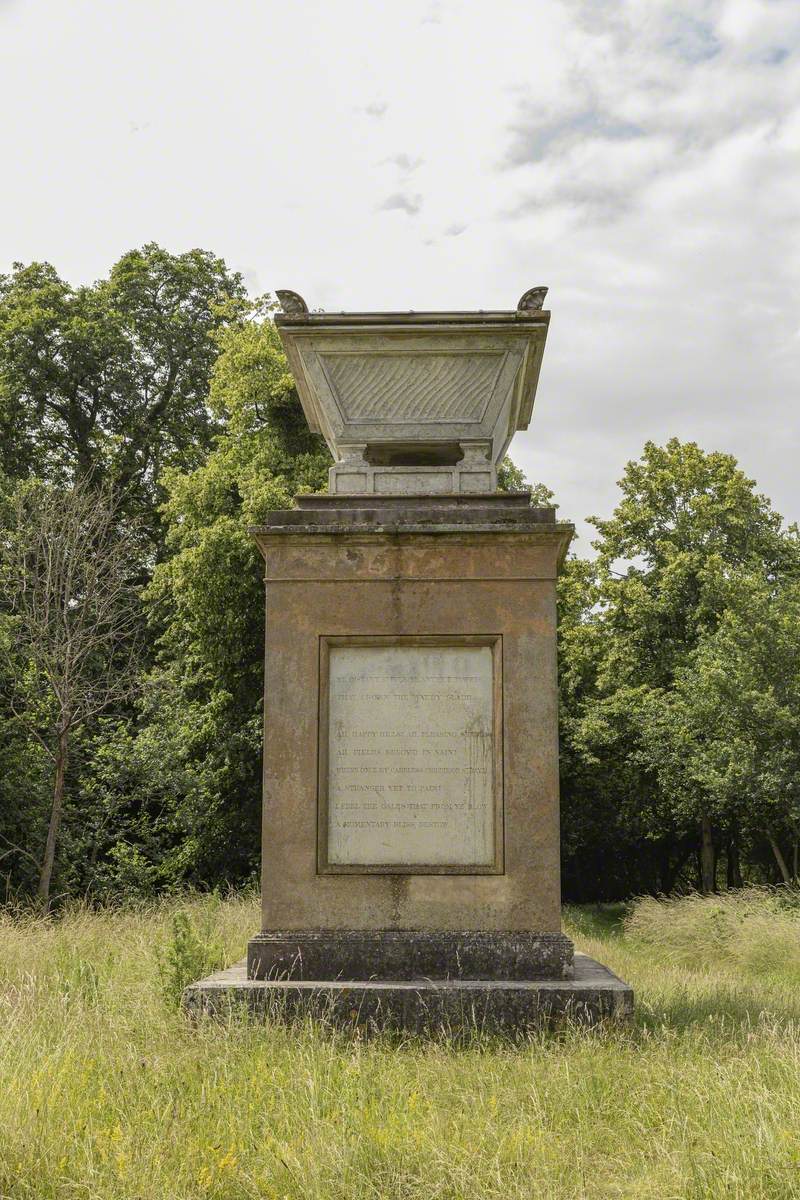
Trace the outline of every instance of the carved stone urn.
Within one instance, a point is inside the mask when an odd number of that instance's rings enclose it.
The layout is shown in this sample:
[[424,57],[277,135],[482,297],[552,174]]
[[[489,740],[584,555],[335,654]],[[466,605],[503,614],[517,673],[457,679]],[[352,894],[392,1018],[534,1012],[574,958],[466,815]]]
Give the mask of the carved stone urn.
[[525,294],[516,310],[489,312],[310,313],[296,293],[279,292],[285,310],[275,317],[309,426],[323,435],[336,461],[330,472],[329,491],[334,494],[390,494],[487,493],[497,489],[497,468],[515,432],[529,427],[550,317],[541,307],[546,288],[536,288]]

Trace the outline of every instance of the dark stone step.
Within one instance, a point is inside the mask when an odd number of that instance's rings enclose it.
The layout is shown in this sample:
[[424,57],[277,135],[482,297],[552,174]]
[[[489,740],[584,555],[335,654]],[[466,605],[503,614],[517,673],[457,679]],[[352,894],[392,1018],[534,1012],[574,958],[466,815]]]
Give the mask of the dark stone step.
[[251,939],[247,949],[248,978],[256,979],[319,979],[380,980],[439,979],[486,980],[569,979],[573,971],[573,946],[571,940],[561,933],[502,931],[346,930],[265,931]]

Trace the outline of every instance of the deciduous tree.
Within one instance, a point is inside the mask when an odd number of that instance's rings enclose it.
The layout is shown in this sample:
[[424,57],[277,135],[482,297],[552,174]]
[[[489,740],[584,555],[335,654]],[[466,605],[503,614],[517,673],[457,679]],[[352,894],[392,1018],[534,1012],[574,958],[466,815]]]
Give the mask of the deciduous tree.
[[620,484],[622,497],[609,520],[592,519],[599,533],[593,583],[583,591],[583,609],[562,640],[562,675],[571,685],[562,691],[565,762],[584,791],[566,792],[566,815],[579,797],[619,839],[643,837],[660,846],[662,880],[670,879],[692,841],[698,849],[702,886],[713,887],[715,862],[714,823],[722,820],[718,794],[712,793],[709,780],[687,753],[688,729],[676,688],[699,646],[717,630],[731,600],[725,582],[746,572],[763,581],[765,588],[799,576],[800,558],[796,533],[783,527],[782,520],[730,455],[704,452],[697,445],[673,439],[663,447],[648,443],[640,460],[628,464]]
[[108,486],[92,487],[83,479],[67,490],[35,481],[20,485],[9,499],[5,527],[0,534],[0,585],[4,609],[0,656],[8,679],[11,709],[42,747],[52,764],[53,780],[49,818],[37,890],[44,905],[48,905],[64,804],[65,780],[72,736],[109,707],[130,697],[137,686],[140,614],[135,579],[138,548],[129,522],[120,523],[113,493]]
[[175,256],[152,243],[124,255],[106,278],[90,286],[71,287],[49,263],[16,264],[12,273],[0,279],[0,467],[16,479],[34,476],[63,483],[85,476],[97,485],[112,481],[124,510],[142,516],[154,537],[157,532],[156,504],[160,498],[159,476],[166,467],[188,470],[202,463],[220,427],[207,405],[211,372],[218,353],[214,334],[236,320],[244,292],[240,275],[228,271],[222,259],[199,249]]

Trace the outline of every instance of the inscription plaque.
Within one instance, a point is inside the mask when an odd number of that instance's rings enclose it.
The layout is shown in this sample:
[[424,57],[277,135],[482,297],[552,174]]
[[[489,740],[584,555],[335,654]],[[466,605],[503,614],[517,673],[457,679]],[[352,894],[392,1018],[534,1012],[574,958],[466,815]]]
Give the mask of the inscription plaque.
[[482,872],[499,870],[498,806],[500,781],[497,748],[499,744],[499,647],[492,638],[384,644],[327,641],[327,670],[323,672],[323,703],[321,802],[321,867],[328,870],[439,871]]

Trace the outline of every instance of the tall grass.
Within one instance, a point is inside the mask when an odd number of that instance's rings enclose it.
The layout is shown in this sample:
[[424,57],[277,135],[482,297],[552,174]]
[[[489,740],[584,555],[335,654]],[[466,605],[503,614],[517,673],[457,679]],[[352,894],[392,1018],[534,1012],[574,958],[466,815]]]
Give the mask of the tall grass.
[[705,898],[697,894],[670,900],[644,898],[638,901],[625,921],[626,931],[632,941],[656,954],[661,962],[673,964],[695,971],[719,972],[721,968],[729,968],[762,978],[793,981],[795,987],[800,979],[800,894],[790,889],[752,888]]
[[[640,902],[623,922],[615,912],[570,912],[569,930],[580,944],[629,979],[637,989],[637,1019],[631,1027],[538,1034],[516,1047],[484,1037],[467,1044],[336,1035],[306,1024],[290,1029],[243,1021],[188,1023],[173,1004],[177,975],[169,983],[168,956],[215,955],[217,938],[229,961],[240,956],[259,919],[255,899],[195,900],[99,915],[77,909],[58,920],[0,919],[0,1196],[7,1200],[91,1197],[100,1200],[256,1200],[505,1200],[745,1198],[800,1197],[800,990],[786,929],[796,920],[791,909],[770,894],[747,893],[740,899]],[[719,936],[724,921],[770,947],[765,960],[737,949],[737,936]]]

